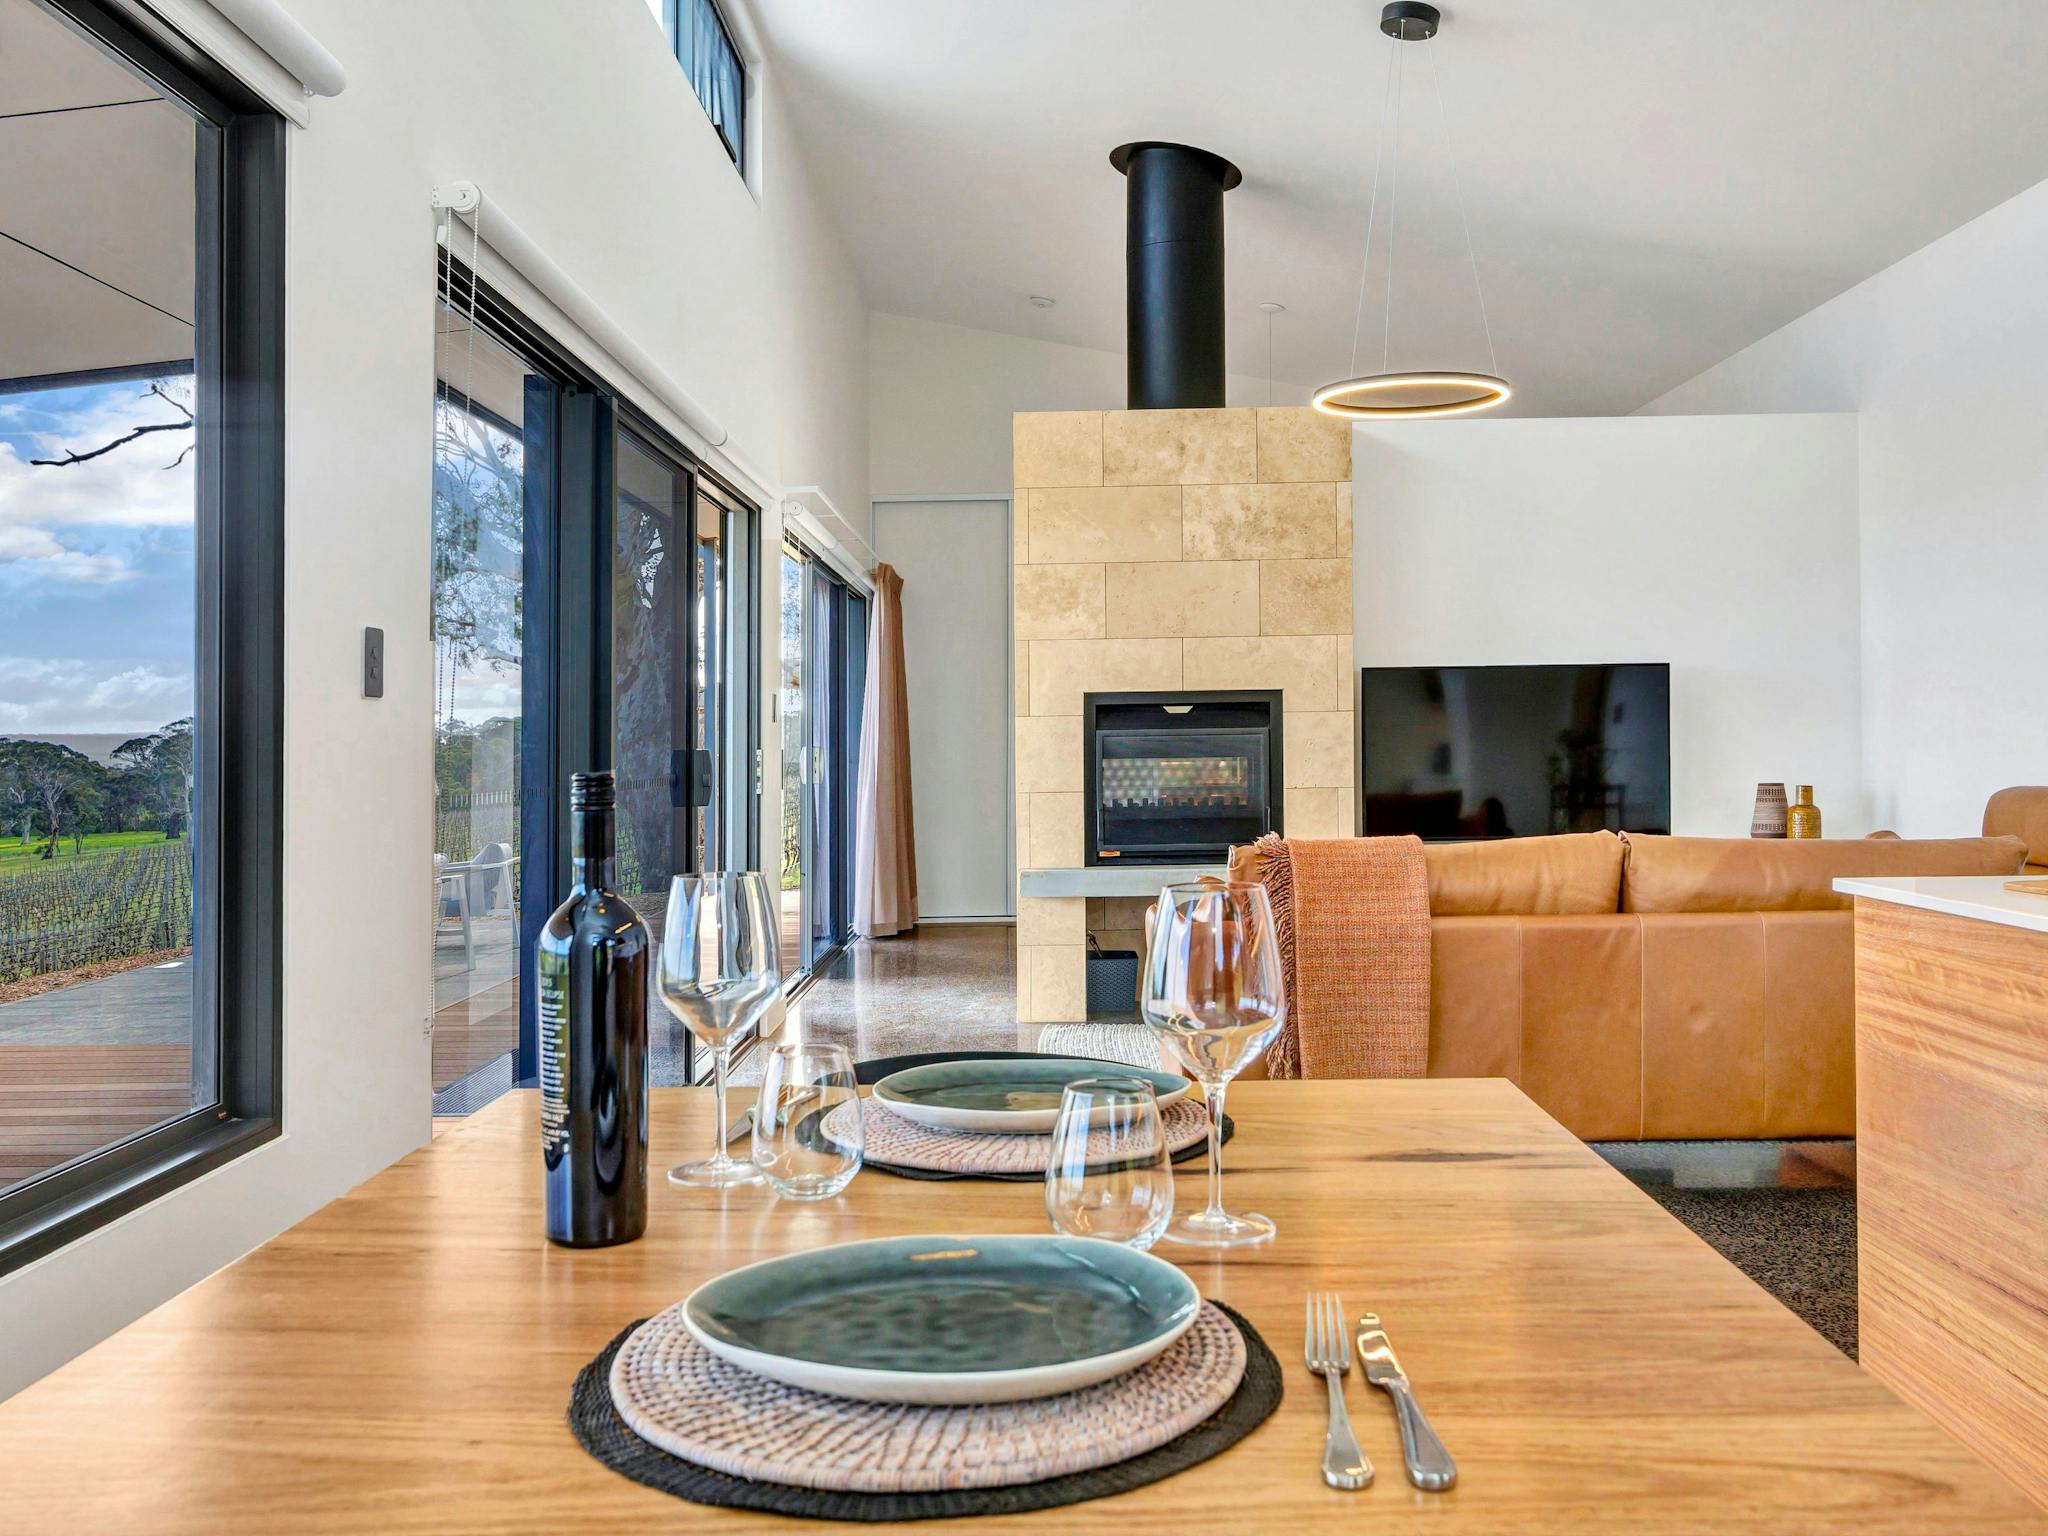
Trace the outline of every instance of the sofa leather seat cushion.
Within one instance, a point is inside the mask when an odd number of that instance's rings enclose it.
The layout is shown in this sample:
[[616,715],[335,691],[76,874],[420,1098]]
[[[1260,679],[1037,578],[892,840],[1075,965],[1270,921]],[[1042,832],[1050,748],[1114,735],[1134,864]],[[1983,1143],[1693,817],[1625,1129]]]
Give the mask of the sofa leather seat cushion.
[[1832,881],[1841,877],[1992,875],[2016,873],[2023,864],[2027,847],[2019,838],[1753,840],[1628,834],[1620,910],[1638,913],[1673,913],[1842,910],[1851,907],[1851,899],[1832,890]]
[[1624,852],[1622,840],[1610,831],[1462,843],[1428,844],[1426,848],[1431,915],[1444,917],[1612,914],[1618,912]]

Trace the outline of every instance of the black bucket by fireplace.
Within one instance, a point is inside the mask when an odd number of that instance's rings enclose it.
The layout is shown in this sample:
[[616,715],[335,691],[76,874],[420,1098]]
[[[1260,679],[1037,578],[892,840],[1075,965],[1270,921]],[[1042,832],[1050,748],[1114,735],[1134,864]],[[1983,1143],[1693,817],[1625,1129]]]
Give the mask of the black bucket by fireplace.
[[1276,691],[1210,691],[1202,692],[1087,694],[1084,699],[1084,754],[1087,824],[1086,864],[1222,864],[1232,845],[1247,844],[1269,831],[1281,831],[1281,694]]

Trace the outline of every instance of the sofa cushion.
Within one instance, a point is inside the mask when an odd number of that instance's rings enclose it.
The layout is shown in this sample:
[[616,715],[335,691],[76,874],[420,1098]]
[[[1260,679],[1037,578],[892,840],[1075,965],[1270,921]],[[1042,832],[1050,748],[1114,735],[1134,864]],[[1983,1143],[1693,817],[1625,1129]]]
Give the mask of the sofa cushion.
[[1827,910],[1850,908],[1852,901],[1831,889],[1837,877],[1929,876],[2010,874],[2021,868],[2026,846],[2015,837],[1939,839],[1726,839],[1628,834],[1621,910],[1640,913]]
[[1615,833],[1605,832],[1543,836],[1468,843],[1429,844],[1425,848],[1432,916],[1553,915],[1611,914],[1618,911],[1624,847]]
[[2006,835],[2019,837],[2028,847],[2027,870],[2048,872],[2048,786],[2016,786],[1998,790],[1989,799],[1984,813],[1982,831],[1987,837]]

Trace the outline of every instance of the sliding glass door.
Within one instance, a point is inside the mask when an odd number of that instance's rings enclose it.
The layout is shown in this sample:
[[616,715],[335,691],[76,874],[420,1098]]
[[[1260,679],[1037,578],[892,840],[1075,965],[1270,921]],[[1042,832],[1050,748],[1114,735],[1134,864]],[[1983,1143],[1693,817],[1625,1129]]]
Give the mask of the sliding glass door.
[[[639,425],[625,424],[616,433],[609,603],[614,767],[618,782],[620,891],[659,935],[672,876],[751,867],[754,841],[751,682],[753,604],[744,600],[754,539],[750,510],[703,477],[685,457]],[[658,1082],[692,1081],[691,1038],[650,995],[653,1064]]]
[[[612,768],[618,777],[621,891],[658,930],[674,874],[759,866],[757,531],[755,509],[453,261],[445,261],[437,338],[432,620],[436,654],[433,1077],[438,1112],[466,1113],[536,1071],[531,941],[569,886],[567,780],[577,770]],[[688,1041],[653,1007],[655,1069],[664,1083],[690,1080]]]
[[862,695],[865,681],[867,598],[795,540],[784,545],[781,582],[782,864],[782,964],[786,978],[810,971],[851,937],[854,840],[854,802]]
[[432,556],[432,630],[434,645],[434,770],[432,1086],[445,1112],[465,1112],[515,1081],[523,946],[520,922],[522,757],[525,725],[526,566],[536,527],[553,519],[554,487],[549,474],[562,382],[469,305],[444,302],[437,327]]

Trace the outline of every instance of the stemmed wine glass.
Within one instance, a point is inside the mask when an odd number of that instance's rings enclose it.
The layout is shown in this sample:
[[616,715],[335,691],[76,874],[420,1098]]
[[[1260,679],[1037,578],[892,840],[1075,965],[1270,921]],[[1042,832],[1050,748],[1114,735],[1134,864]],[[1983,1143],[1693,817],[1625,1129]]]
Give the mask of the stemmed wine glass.
[[717,1136],[710,1159],[677,1165],[668,1172],[671,1183],[697,1187],[722,1187],[759,1182],[764,1174],[752,1162],[733,1158],[727,1151],[726,1081],[733,1049],[749,1037],[780,988],[776,907],[763,874],[750,872],[675,876],[672,881],[659,955],[659,989],[665,1006],[698,1039],[713,1049]]
[[1259,884],[1213,882],[1165,886],[1160,895],[1140,1000],[1143,1017],[1204,1089],[1208,1114],[1208,1200],[1205,1209],[1177,1215],[1162,1234],[1169,1241],[1205,1247],[1232,1247],[1269,1240],[1277,1229],[1269,1218],[1253,1213],[1232,1214],[1223,1207],[1221,1150],[1225,1092],[1229,1082],[1271,1044],[1285,1023],[1287,1008],[1275,920],[1265,888]]

